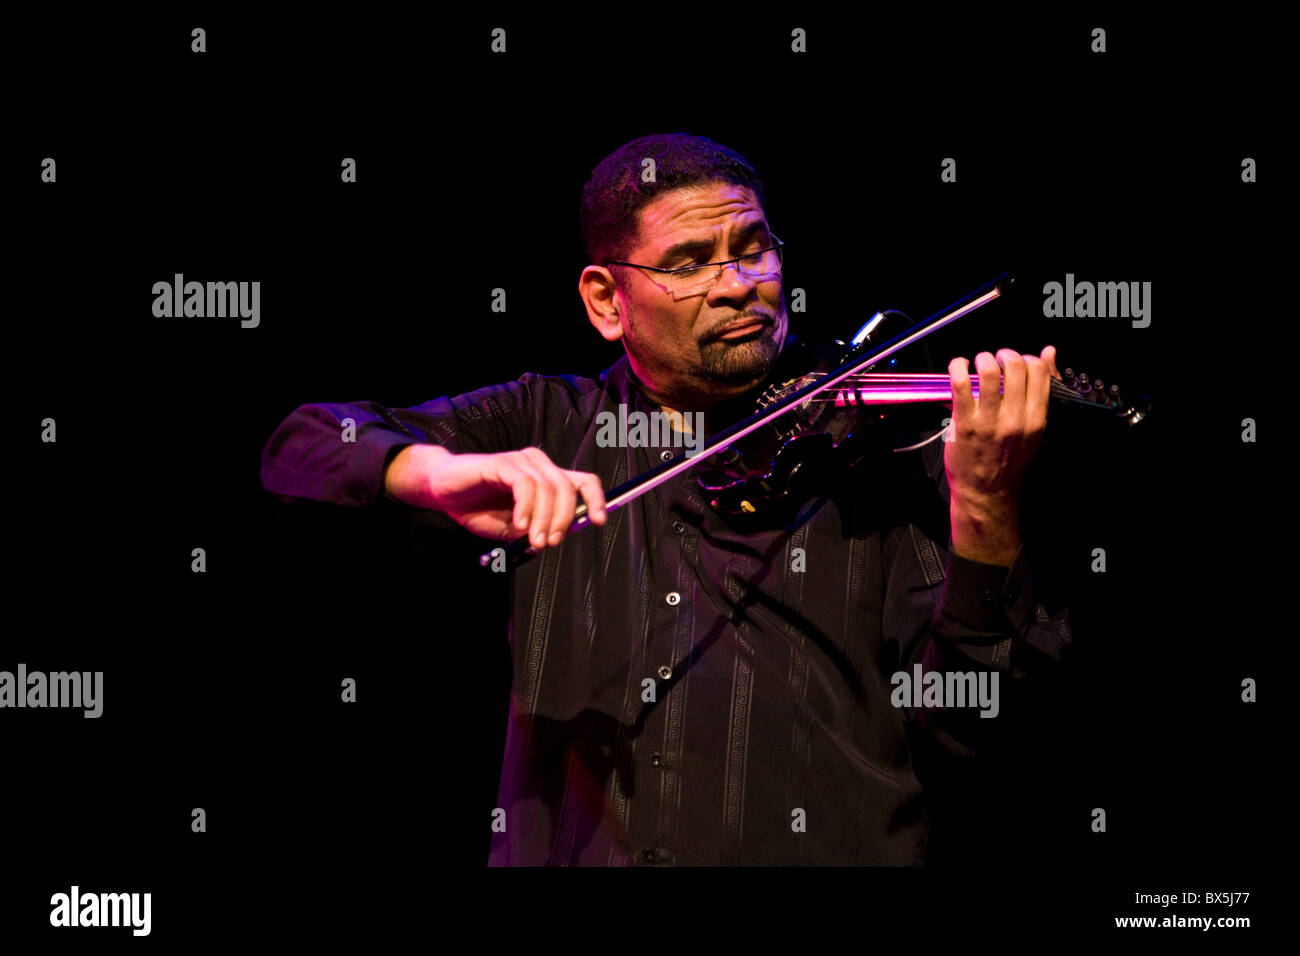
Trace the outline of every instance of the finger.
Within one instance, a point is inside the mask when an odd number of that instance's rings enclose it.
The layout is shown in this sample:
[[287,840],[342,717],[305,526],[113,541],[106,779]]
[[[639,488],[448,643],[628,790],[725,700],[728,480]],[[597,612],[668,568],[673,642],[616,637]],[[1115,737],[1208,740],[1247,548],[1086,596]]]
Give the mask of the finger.
[[589,517],[593,524],[604,525],[606,518],[606,504],[604,492],[599,477],[591,473],[572,471],[565,471],[566,476],[573,482],[580,492],[587,507]]
[[1027,434],[1033,434],[1043,430],[1046,424],[1049,404],[1051,378],[1048,362],[1027,354],[1024,358],[1026,373],[1025,428]]
[[974,419],[976,409],[968,370],[969,364],[967,359],[959,357],[951,360],[948,367],[952,396],[952,406],[953,410],[951,438],[955,439],[960,426]]
[[511,511],[506,509],[475,512],[461,523],[464,528],[477,536],[500,542],[508,541],[516,535],[511,520]]
[[528,527],[536,492],[536,478],[527,471],[511,463],[510,457],[498,457],[496,461],[497,478],[508,486],[513,497],[512,526],[515,533],[524,534]]
[[976,408],[976,416],[989,422],[995,422],[1002,404],[1001,385],[1001,370],[993,355],[987,351],[976,354],[975,363],[979,384],[979,396]]
[[1063,381],[1063,377],[1057,368],[1056,359],[1057,351],[1054,347],[1049,345],[1042,350],[1041,357],[1042,361],[1046,364],[1052,378]]
[[568,528],[575,516],[577,489],[567,475],[548,459],[541,466],[542,473],[550,482],[554,493],[552,517],[548,529],[548,544],[557,545],[562,541]]
[[529,474],[534,480],[535,486],[529,528],[530,543],[537,548],[545,547],[551,521],[554,498],[554,492],[551,480],[544,475],[528,449],[524,449],[513,457],[519,468]]
[[499,541],[508,541],[517,534],[514,528],[512,520],[512,511],[508,509],[493,509],[476,513],[469,517],[463,522],[463,526],[475,535]]
[[1012,349],[1003,348],[998,351],[995,358],[1001,370],[1002,380],[1002,398],[1001,417],[1011,429],[1018,433],[1022,433],[1025,425],[1026,385],[1026,364],[1021,354]]

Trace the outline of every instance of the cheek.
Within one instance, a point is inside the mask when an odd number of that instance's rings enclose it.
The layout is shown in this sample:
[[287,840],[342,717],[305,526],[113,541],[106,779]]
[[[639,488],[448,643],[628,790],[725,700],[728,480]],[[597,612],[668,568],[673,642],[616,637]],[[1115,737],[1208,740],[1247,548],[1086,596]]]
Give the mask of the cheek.
[[784,301],[782,285],[779,279],[775,281],[762,283],[758,284],[758,291],[761,298],[770,305],[778,308]]

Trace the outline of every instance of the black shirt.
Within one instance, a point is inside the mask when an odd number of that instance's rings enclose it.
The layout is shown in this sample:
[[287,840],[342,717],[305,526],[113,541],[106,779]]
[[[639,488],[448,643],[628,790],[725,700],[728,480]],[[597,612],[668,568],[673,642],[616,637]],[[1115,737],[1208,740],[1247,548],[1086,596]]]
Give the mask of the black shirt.
[[[1009,569],[949,554],[941,441],[918,451],[892,456],[912,463],[921,482],[906,482],[906,468],[864,472],[854,495],[817,496],[777,528],[737,528],[710,509],[690,469],[610,515],[606,526],[584,528],[511,571],[512,709],[498,797],[505,831],[493,833],[489,865],[920,865],[929,824],[913,750],[924,747],[948,760],[969,760],[1000,720],[979,717],[979,708],[922,709],[893,706],[891,676],[900,671],[997,671],[1003,682],[1023,676],[1028,659],[1053,665],[1070,641],[1067,611],[1036,606],[1023,548]],[[367,508],[384,502],[383,470],[398,449],[414,442],[434,442],[454,452],[490,453],[537,446],[561,467],[598,474],[606,491],[660,463],[661,449],[601,447],[596,440],[598,412],[658,410],[635,383],[625,355],[597,379],[526,374],[517,381],[398,410],[371,403],[303,405],[282,422],[263,451],[262,482],[270,492]],[[341,420],[356,421],[356,442],[340,442]]]

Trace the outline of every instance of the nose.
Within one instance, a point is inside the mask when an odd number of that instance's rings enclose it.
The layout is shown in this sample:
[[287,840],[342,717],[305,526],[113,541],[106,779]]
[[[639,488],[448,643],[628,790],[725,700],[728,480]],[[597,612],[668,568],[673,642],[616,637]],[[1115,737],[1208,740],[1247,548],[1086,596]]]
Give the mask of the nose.
[[745,298],[756,284],[756,279],[744,275],[741,271],[737,262],[731,262],[721,267],[722,273],[710,290],[710,297],[716,296],[720,298]]

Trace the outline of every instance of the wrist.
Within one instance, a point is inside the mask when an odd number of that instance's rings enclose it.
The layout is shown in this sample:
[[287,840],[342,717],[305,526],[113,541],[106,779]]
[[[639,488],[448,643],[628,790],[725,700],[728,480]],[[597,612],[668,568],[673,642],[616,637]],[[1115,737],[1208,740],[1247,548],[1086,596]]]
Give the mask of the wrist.
[[437,445],[419,443],[405,446],[394,456],[385,470],[383,483],[384,489],[390,496],[406,503],[421,507],[430,507],[429,476],[442,460],[453,455],[450,451]]
[[979,562],[1010,567],[1021,547],[1017,509],[1014,503],[1002,498],[974,498],[954,495],[950,505],[951,548],[958,556]]

